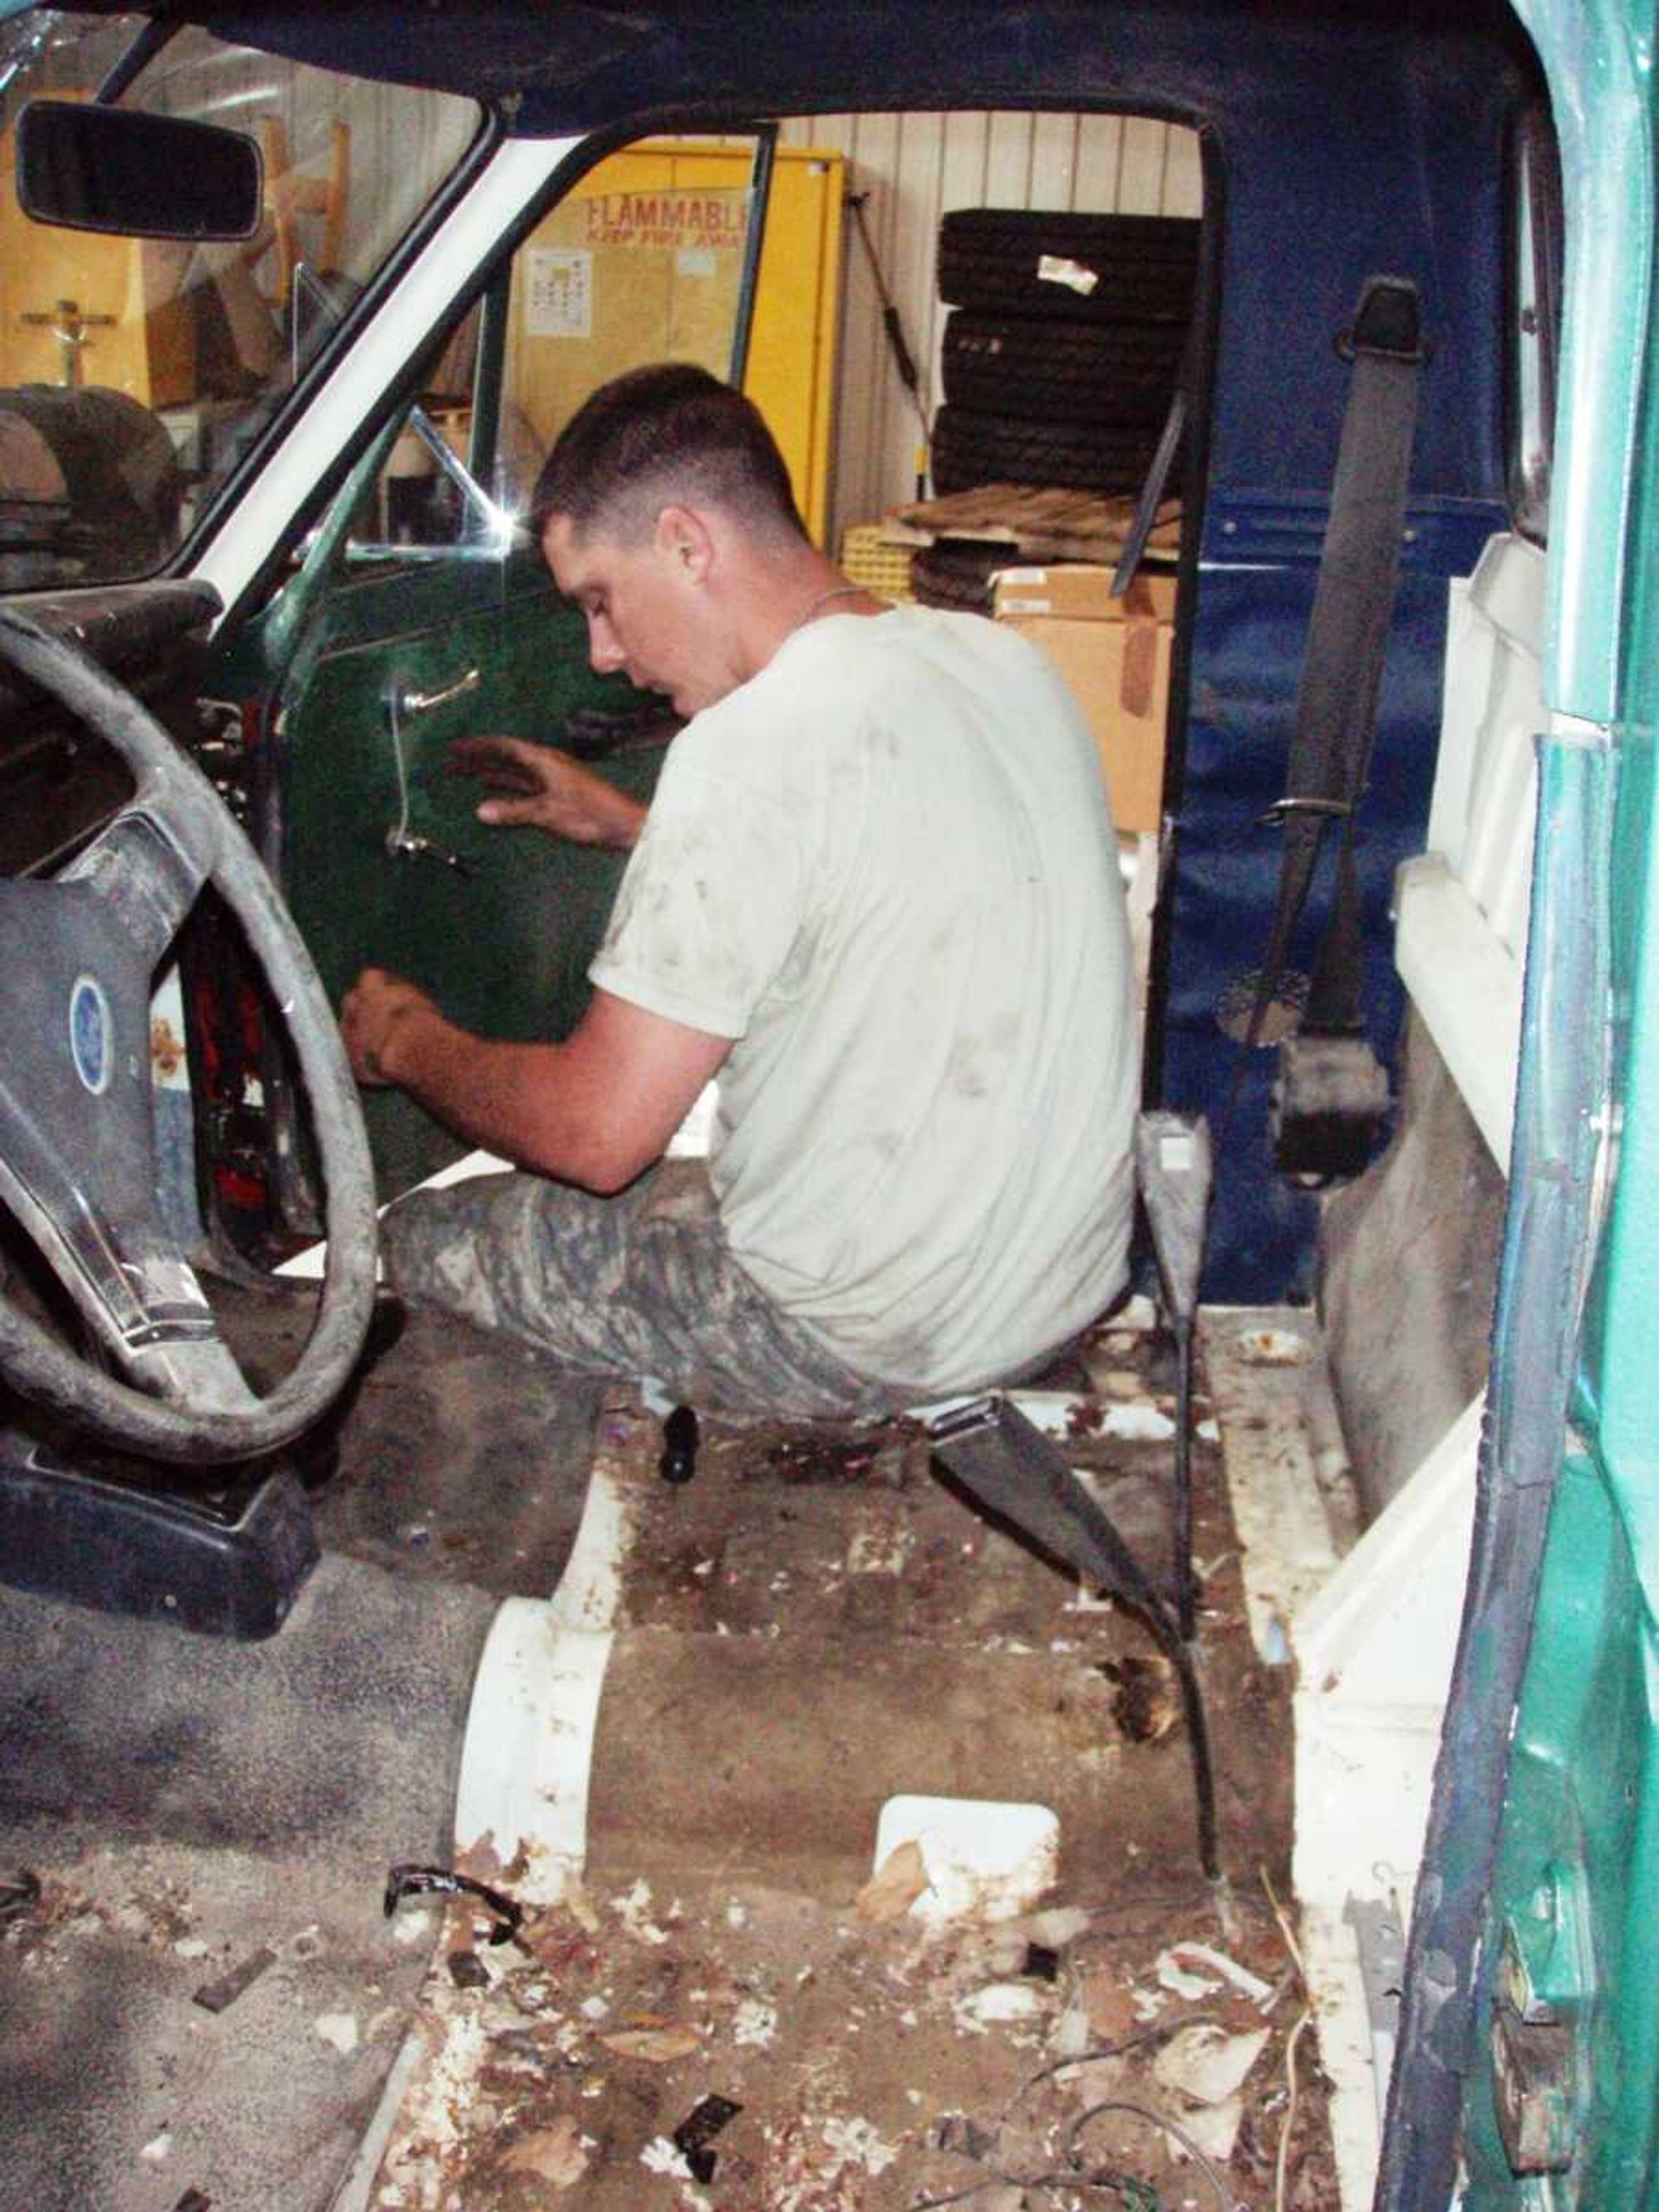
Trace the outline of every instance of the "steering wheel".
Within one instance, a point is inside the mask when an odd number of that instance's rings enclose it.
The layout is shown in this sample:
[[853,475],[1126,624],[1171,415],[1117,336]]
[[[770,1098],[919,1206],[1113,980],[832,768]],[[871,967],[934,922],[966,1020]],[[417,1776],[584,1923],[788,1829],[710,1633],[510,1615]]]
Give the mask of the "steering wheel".
[[[134,773],[136,793],[94,841],[53,878],[0,878],[0,1191],[120,1371],[111,1376],[80,1358],[0,1297],[0,1373],[21,1393],[111,1442],[162,1459],[215,1462],[254,1456],[287,1442],[324,1411],[344,1383],[361,1351],[373,1310],[378,1246],[374,1178],[359,1100],[330,1006],[301,939],[248,841],[207,780],[137,701],[80,648],[15,611],[0,609],[0,657],[113,746]],[[220,1334],[210,1305],[161,1216],[149,1032],[152,976],[204,881],[211,881],[238,919],[288,1027],[310,1096],[325,1182],[328,1263],[319,1316],[298,1364],[266,1397],[253,1394]]]

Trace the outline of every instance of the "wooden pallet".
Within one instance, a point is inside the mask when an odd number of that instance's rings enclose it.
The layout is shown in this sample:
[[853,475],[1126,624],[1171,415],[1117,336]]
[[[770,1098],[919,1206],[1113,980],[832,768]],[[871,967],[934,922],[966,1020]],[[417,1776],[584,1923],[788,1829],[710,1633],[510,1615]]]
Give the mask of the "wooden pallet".
[[[1033,561],[1066,561],[1114,563],[1120,556],[1133,519],[1135,501],[1128,496],[1110,497],[1066,489],[994,483],[891,510],[881,526],[882,536],[896,544],[929,544],[945,538],[1006,543]],[[1173,564],[1178,556],[1182,512],[1180,501],[1162,502],[1143,557],[1151,563]]]

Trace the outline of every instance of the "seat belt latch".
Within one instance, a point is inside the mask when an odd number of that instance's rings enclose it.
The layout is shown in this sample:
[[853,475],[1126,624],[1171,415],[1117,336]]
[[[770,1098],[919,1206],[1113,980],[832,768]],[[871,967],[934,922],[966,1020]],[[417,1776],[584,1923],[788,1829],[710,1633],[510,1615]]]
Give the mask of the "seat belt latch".
[[1269,1133],[1275,1167],[1284,1174],[1325,1181],[1356,1176],[1368,1165],[1388,1125],[1390,1104],[1389,1076],[1364,1032],[1303,1029],[1281,1042],[1269,1106]]

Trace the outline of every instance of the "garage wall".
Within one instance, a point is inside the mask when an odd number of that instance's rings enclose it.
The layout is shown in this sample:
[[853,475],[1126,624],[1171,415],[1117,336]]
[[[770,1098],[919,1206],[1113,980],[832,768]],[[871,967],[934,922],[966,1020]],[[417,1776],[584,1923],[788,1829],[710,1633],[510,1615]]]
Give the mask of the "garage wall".
[[[1184,127],[1139,118],[969,112],[823,116],[791,120],[780,134],[786,143],[845,153],[851,190],[870,194],[864,213],[886,283],[920,368],[928,419],[939,400],[939,355],[945,314],[933,293],[937,233],[941,215],[957,207],[987,206],[1195,216],[1202,210],[1198,134]],[[851,524],[878,519],[892,504],[915,496],[918,416],[891,364],[867,259],[849,210],[844,234],[840,365],[836,399],[836,467],[830,497],[830,544]]]

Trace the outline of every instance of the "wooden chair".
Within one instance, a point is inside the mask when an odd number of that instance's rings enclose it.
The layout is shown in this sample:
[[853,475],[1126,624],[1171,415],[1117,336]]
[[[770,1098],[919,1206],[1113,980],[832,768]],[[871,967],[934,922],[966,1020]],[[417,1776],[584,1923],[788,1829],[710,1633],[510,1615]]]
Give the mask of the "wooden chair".
[[[341,268],[349,197],[350,125],[337,121],[331,127],[329,170],[325,176],[312,175],[292,168],[286,126],[279,117],[260,117],[258,126],[264,167],[264,203],[272,233],[275,288],[269,296],[280,313],[291,297],[295,268],[299,261],[307,258],[322,272]],[[321,217],[321,235],[316,254],[307,257],[303,251],[298,218]]]

